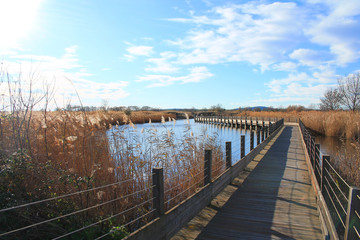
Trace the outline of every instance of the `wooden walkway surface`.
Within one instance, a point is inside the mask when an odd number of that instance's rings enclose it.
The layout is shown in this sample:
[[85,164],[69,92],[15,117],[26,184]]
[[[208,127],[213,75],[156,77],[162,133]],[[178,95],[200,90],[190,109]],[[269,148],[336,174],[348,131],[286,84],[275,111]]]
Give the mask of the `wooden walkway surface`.
[[211,205],[206,208],[172,239],[291,239],[323,239],[321,227],[314,190],[311,185],[304,153],[301,142],[298,126],[285,126],[269,144],[248,166],[247,170],[243,173],[219,195],[213,200]]

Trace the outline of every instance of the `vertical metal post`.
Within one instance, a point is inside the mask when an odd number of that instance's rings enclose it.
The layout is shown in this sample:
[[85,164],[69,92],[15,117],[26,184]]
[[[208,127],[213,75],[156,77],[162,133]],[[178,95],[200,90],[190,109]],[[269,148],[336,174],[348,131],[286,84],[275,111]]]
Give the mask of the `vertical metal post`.
[[[360,237],[356,231],[360,231],[359,227],[360,225],[360,220],[358,215],[360,210],[360,188],[352,187],[350,187],[349,194],[349,201],[347,210],[346,225],[345,229],[344,240],[348,240],[357,239]],[[354,229],[357,228],[356,230]]]
[[154,209],[156,209],[154,218],[155,217],[156,218],[164,214],[164,183],[163,172],[163,168],[153,168],[152,171],[153,175],[152,179],[153,183],[153,205]]
[[311,143],[311,157],[313,164],[313,168],[315,172],[315,139],[312,135],[310,139]]
[[257,130],[257,146],[260,145],[260,130]]
[[262,138],[261,136],[261,141],[262,143],[265,139],[264,132],[265,131],[264,126],[262,126],[261,130],[261,134]]
[[250,133],[250,151],[254,149],[254,133],[252,130]]
[[212,156],[212,150],[205,150],[204,168],[204,186],[211,182],[211,178]]
[[329,162],[330,160],[330,156],[323,156],[322,158],[322,162],[321,177],[321,190],[322,194],[324,190],[325,178],[325,176],[326,172],[325,174],[326,169],[325,164],[328,164],[325,162]]
[[226,142],[226,168],[230,168],[232,165],[232,161],[231,163],[232,157],[232,149],[231,142]]
[[245,158],[245,135],[241,135],[241,160],[244,156]]
[[266,127],[265,132],[265,139],[267,139],[269,135],[269,129],[270,128]]
[[315,144],[315,160],[319,165],[320,163],[320,144]]

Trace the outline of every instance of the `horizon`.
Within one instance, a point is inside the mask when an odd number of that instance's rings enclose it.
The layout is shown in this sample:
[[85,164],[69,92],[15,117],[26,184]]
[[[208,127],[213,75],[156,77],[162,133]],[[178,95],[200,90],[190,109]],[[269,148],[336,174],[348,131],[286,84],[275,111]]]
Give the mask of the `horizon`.
[[[34,91],[42,91],[44,81],[55,89],[54,98],[59,106],[65,106],[69,103],[76,105],[81,101],[83,106],[101,106],[106,100],[109,106],[149,106],[162,109],[189,108],[201,109],[220,104],[225,109],[254,106],[262,106],[278,108],[293,105],[312,106],[318,104],[325,90],[337,85],[337,79],[360,71],[360,4],[359,0],[337,1],[333,0],[277,1],[260,0],[242,2],[211,0],[193,1],[114,1],[74,1],[36,0],[31,1],[17,0],[9,1],[1,0],[0,5],[0,27],[2,34],[0,41],[1,72],[15,76],[20,73],[25,81],[33,73],[38,81],[34,86]],[[0,94],[6,97],[5,84],[0,84]]]

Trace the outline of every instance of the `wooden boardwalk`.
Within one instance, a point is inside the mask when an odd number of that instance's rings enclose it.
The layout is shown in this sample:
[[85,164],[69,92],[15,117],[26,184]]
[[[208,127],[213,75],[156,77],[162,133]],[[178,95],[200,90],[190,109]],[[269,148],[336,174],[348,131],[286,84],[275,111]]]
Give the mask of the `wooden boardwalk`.
[[247,170],[231,184],[205,209],[184,228],[172,238],[175,239],[291,239],[323,239],[321,227],[314,190],[311,184],[304,153],[301,142],[298,126],[285,126],[269,144],[248,166]]

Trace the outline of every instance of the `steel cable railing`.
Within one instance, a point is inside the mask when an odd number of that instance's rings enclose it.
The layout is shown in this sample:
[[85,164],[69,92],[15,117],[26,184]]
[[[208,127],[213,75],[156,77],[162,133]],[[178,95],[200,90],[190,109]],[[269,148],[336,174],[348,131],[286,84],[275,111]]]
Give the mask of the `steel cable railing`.
[[360,230],[360,218],[358,213],[360,212],[360,198],[358,197],[360,193],[360,189],[356,187],[350,186],[347,182],[330,163],[330,156],[321,156],[320,151],[320,145],[315,144],[315,139],[300,119],[299,121],[299,125],[310,161],[314,175],[324,199],[325,204],[330,213],[330,217],[338,236],[342,239],[348,240],[353,239],[360,239],[359,228]]
[[0,237],[23,231],[27,229],[31,228],[48,223],[65,218],[96,208],[98,208],[107,204],[124,199],[137,194],[141,192],[143,192],[152,188],[153,187],[149,187],[132,193],[124,196],[119,197],[115,199],[110,200],[102,203],[97,204],[93,206],[82,209],[66,214],[56,217],[46,220],[36,223],[23,227],[12,230],[4,233],[0,233]]
[[196,182],[186,189],[177,194],[173,197],[167,200],[166,202],[170,205],[170,203],[180,196],[184,194],[186,192],[193,188],[195,186],[199,184],[204,181],[204,179],[208,176],[204,176],[204,177],[200,179],[200,180]]
[[27,203],[3,209],[0,209],[0,213],[8,211],[13,210],[20,208],[27,207],[38,204],[60,199],[69,197],[84,193],[87,193],[93,191],[98,190],[109,187],[117,185],[126,183],[138,180],[133,178],[134,179],[129,179],[101,186],[88,189],[75,192],[55,197],[45,199],[37,201]]
[[[118,216],[123,215],[126,213],[138,208],[141,206],[146,205],[144,204],[149,203],[155,199],[153,198],[150,199],[142,203],[127,209],[121,212],[106,218],[94,223],[88,225],[81,228],[65,234],[55,238],[52,239],[55,240],[63,238],[87,229],[91,227],[93,227],[99,224],[109,220]],[[128,225],[136,220],[138,219],[136,219],[129,222],[122,226]],[[155,210],[153,210],[147,213],[145,214],[147,215]],[[106,236],[105,234],[104,236]]]

